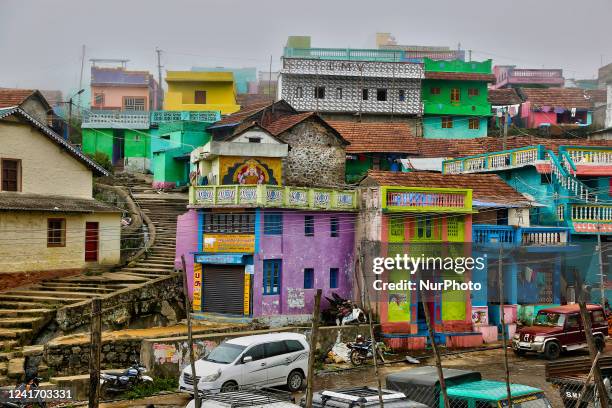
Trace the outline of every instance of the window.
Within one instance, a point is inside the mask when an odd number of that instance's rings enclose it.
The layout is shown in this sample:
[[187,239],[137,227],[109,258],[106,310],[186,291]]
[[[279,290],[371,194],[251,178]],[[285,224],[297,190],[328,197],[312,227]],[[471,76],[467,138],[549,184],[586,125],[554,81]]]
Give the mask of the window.
[[324,99],[325,97],[325,87],[321,86],[318,86],[314,88],[314,97],[317,99]]
[[207,102],[207,91],[197,90],[195,92],[194,99],[194,103],[197,104],[206,104]]
[[579,321],[580,319],[579,315],[575,314],[567,316],[566,327],[568,329],[579,329],[580,325]]
[[261,143],[261,138],[257,137],[248,137],[248,142],[251,143]]
[[331,217],[330,220],[330,236],[333,237],[338,237],[339,235],[339,219],[336,217]]
[[460,226],[459,217],[448,217],[447,220],[447,236],[450,238],[459,238],[460,232]]
[[338,288],[339,268],[330,268],[330,288]]
[[312,268],[305,268],[304,271],[304,289],[312,289],[314,286],[314,269]]
[[433,224],[433,220],[429,215],[424,217],[420,217],[417,222],[417,238],[432,238]]
[[270,213],[266,212],[264,215],[264,235],[282,235],[283,228],[282,213]]
[[170,135],[164,135],[160,136],[160,139],[169,140],[170,140]]
[[244,354],[243,358],[248,356],[252,357],[253,362],[254,361],[263,359],[265,356],[264,346],[265,345],[261,344],[255,346],[250,349]]
[[265,353],[266,358],[268,358],[280,355],[287,353],[287,349],[286,345],[284,341],[278,341],[276,342],[265,343],[264,345]]
[[468,91],[468,96],[472,97],[477,96],[479,96],[479,89],[477,88],[469,88]]
[[599,310],[596,310],[592,312],[592,321],[595,323],[602,323],[606,322],[605,315],[604,317],[603,311]]
[[299,341],[295,340],[285,340],[284,342],[288,353],[304,350],[304,346]]
[[399,242],[404,241],[404,218],[402,217],[395,216],[389,218],[389,229],[390,239],[394,242]]
[[377,89],[376,98],[377,96],[377,101],[386,101],[387,99],[387,89]]
[[563,205],[558,205],[557,208],[557,217],[559,221],[563,221],[564,219],[565,206]]
[[450,100],[452,104],[458,104],[460,101],[460,88],[453,88],[451,89]]
[[298,98],[302,98],[303,96],[303,88],[301,86],[297,86],[295,90],[295,97]]
[[304,230],[305,236],[314,236],[314,216],[308,215],[306,216],[305,217]]
[[204,216],[204,225],[203,227],[204,233],[254,233],[255,215],[252,213],[236,212],[234,213],[206,213]]
[[441,126],[444,130],[445,129],[453,128],[453,121],[452,117],[448,116],[444,117],[442,117],[441,122]]
[[335,99],[337,99],[341,100],[343,97],[343,92],[342,88],[338,87],[335,91]]
[[66,235],[65,224],[65,219],[61,218],[48,218],[47,241],[47,247],[64,247],[66,243],[65,240]]
[[440,87],[431,87],[430,91],[431,95],[438,95],[442,92],[441,91]]
[[369,94],[368,89],[363,89],[362,92],[362,99],[364,100],[368,100],[369,96]]
[[137,97],[124,97],[124,103],[123,110],[140,111],[144,111],[145,109],[145,98]]
[[1,191],[11,191],[16,192],[21,191],[21,160],[13,159],[1,159],[0,162],[1,171],[0,175],[1,185]]
[[477,118],[470,118],[468,122],[469,128],[469,129],[474,130],[478,130],[480,127],[480,120]]
[[407,99],[406,98],[405,90],[399,90],[398,96],[398,100],[401,102],[403,102]]
[[96,93],[94,96],[94,105],[96,106],[100,106],[104,105],[105,98],[103,93]]
[[278,295],[280,292],[281,270],[281,259],[273,259],[269,260],[263,260],[263,295]]

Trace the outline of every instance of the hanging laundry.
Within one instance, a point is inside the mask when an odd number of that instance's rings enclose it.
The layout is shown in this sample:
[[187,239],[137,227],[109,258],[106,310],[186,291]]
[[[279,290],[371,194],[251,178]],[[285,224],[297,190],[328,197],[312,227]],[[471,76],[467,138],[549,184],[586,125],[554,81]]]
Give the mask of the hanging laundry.
[[576,110],[578,110],[574,107],[575,108],[571,108],[571,117],[575,117],[576,115]]
[[565,112],[566,110],[565,108],[561,107],[555,107],[554,110],[555,113],[560,114]]

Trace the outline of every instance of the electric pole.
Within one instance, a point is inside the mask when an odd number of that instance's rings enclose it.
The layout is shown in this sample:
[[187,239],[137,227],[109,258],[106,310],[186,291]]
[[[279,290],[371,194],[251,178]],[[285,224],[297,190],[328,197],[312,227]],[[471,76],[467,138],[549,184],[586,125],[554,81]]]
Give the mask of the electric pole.
[[[80,71],[79,86],[79,90],[83,89],[82,83],[83,79],[84,64],[86,51],[86,45],[82,45],[81,66]],[[82,105],[81,102],[81,95],[79,92],[77,103],[77,105],[79,109],[79,116],[80,114],[80,109]]]
[[162,82],[162,75],[161,54],[162,50],[157,47],[156,48],[157,57],[158,77],[158,85],[156,98],[157,100],[157,109],[155,110],[161,110],[162,108],[163,89]]

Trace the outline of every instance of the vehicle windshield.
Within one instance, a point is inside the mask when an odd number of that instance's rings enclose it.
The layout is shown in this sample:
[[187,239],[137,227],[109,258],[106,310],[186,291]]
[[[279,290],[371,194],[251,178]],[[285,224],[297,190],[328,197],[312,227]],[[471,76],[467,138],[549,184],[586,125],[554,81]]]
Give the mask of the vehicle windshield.
[[566,315],[552,312],[540,312],[534,320],[533,325],[536,326],[561,327],[563,327],[565,323]]
[[227,364],[232,363],[242,352],[246,347],[244,346],[227,343],[222,343],[211,351],[208,355],[202,358],[203,360],[212,362],[216,363]]

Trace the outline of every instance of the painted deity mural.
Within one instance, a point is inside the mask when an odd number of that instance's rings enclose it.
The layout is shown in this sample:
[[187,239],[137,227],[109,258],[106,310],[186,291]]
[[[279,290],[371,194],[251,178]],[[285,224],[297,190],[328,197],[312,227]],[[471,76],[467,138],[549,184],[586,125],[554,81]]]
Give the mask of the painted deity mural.
[[269,185],[279,185],[281,161],[277,159],[269,159],[230,157],[223,157],[220,163],[220,169],[222,184],[227,185],[235,184],[248,185],[264,184]]

